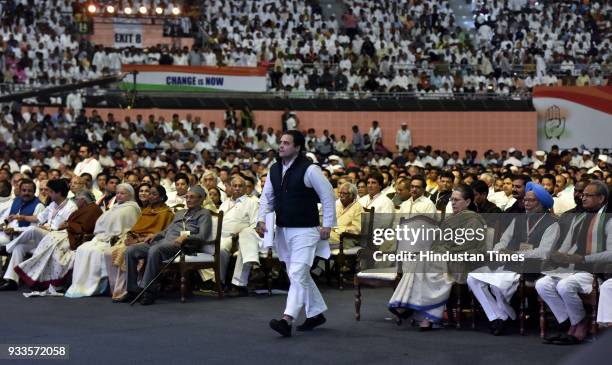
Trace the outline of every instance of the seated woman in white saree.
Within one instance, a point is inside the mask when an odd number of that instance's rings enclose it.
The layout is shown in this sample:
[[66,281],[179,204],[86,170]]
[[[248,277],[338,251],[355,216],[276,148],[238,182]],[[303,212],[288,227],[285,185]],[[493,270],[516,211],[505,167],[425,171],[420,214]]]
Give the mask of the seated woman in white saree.
[[[417,260],[403,265],[403,276],[389,302],[388,306],[389,310],[401,319],[412,318],[419,321],[421,330],[431,329],[434,322],[442,322],[444,308],[450,295],[452,284],[460,279],[450,272],[460,273],[462,269],[453,262],[441,261],[421,261]],[[462,230],[472,229],[476,232],[485,232],[485,220],[472,210],[474,203],[474,195],[472,189],[468,186],[463,184],[455,188],[450,199],[454,213],[447,217],[440,225],[438,232],[444,233],[451,229],[456,235]],[[464,243],[443,240],[444,234],[436,233],[436,238],[430,248],[422,247],[422,251],[429,251],[433,253],[468,254],[482,253],[485,249],[484,235],[475,235],[471,241],[466,238]]]
[[134,201],[135,195],[133,187],[128,184],[121,184],[117,186],[115,204],[98,219],[94,231],[94,236],[91,241],[83,243],[76,251],[73,273],[72,284],[66,293],[65,297],[76,298],[97,295],[104,293],[108,286],[108,274],[105,259],[105,252],[111,250],[111,241],[128,232],[137,221],[141,212],[138,204]]

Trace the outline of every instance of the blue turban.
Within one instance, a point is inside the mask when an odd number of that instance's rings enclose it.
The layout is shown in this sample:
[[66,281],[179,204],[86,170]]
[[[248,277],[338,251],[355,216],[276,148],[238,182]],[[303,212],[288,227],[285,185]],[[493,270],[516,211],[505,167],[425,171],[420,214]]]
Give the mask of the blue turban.
[[554,201],[552,197],[549,192],[545,190],[545,189],[542,185],[532,182],[528,182],[525,191],[526,193],[532,191],[535,195],[538,200],[545,209],[549,209],[553,207]]

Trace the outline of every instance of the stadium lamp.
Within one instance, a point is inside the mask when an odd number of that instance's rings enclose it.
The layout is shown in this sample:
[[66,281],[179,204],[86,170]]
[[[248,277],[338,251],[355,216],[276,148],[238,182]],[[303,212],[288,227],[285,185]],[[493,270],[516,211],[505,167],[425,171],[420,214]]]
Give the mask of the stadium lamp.
[[179,7],[178,6],[174,6],[172,9],[172,14],[175,15],[175,16],[180,14],[180,12],[181,12]]
[[144,6],[140,6],[139,8],[139,12],[141,15],[145,15],[147,12],[147,8]]
[[108,5],[106,8],[106,12],[110,14],[114,14],[115,12],[115,7],[111,5]]
[[127,6],[128,7],[125,7],[123,11],[125,13],[123,14],[130,15],[132,14],[132,10],[131,7]]
[[87,6],[87,9],[89,13],[93,14],[97,12],[97,6],[95,4],[91,4]]
[[162,15],[163,11],[163,8],[159,6],[158,5],[155,9],[155,13],[158,15]]

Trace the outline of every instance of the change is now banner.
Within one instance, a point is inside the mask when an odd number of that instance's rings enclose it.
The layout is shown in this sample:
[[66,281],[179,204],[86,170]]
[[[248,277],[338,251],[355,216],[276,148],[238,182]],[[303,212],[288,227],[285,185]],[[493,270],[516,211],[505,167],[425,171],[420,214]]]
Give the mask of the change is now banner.
[[135,89],[141,91],[168,91],[191,92],[263,92],[267,91],[266,72],[265,68],[241,67],[212,67],[204,66],[200,67],[184,66],[144,65],[122,65],[122,72],[136,72],[135,84],[132,76],[127,76],[122,83],[122,87],[128,90]]
[[612,148],[612,86],[596,86],[592,87],[536,87],[533,96],[533,103],[538,115],[538,148],[549,151],[552,145],[558,145],[561,149],[583,146],[590,149],[597,147],[604,148]]

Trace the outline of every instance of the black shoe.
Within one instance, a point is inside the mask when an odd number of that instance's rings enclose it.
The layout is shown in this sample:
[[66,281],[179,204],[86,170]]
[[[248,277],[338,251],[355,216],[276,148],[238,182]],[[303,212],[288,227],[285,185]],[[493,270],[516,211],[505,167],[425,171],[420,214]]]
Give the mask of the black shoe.
[[489,330],[492,335],[493,333],[493,332],[497,330],[497,329],[503,321],[504,320],[498,319],[494,319],[496,320],[491,321],[489,326]]
[[200,285],[199,289],[203,291],[217,291],[217,287],[216,283],[211,280],[207,280]]
[[557,340],[558,340],[564,336],[566,335],[563,333],[555,333],[557,334],[547,336],[543,338],[542,343],[545,344],[552,344]]
[[245,287],[236,286],[232,285],[230,289],[225,294],[226,296],[231,297],[247,297],[249,296],[249,292],[247,288]]
[[9,279],[0,285],[0,291],[14,291],[18,290],[19,285],[14,281]]
[[112,300],[114,304],[115,303],[129,303],[135,299],[138,294],[139,293],[133,292],[127,292],[125,295],[120,298],[114,299]]
[[508,322],[500,319],[496,319],[493,323],[494,323],[492,332],[491,333],[495,336],[499,336],[503,334],[504,334],[506,327],[506,323]]
[[553,341],[552,344],[559,345],[576,345],[581,343],[582,341],[577,338],[577,337],[570,335],[565,335],[561,336]]
[[300,325],[296,327],[297,331],[309,331],[320,325],[324,324],[326,321],[326,319],[322,313],[310,318],[308,318]]
[[140,304],[145,306],[154,304],[156,299],[156,295],[150,292],[145,292],[141,298],[140,300]]
[[291,337],[291,333],[292,327],[285,319],[279,319],[281,320],[272,319],[269,324],[271,328],[280,334],[284,337]]
[[8,251],[7,253],[6,247],[7,246],[4,245],[0,246],[0,256],[8,256]]

